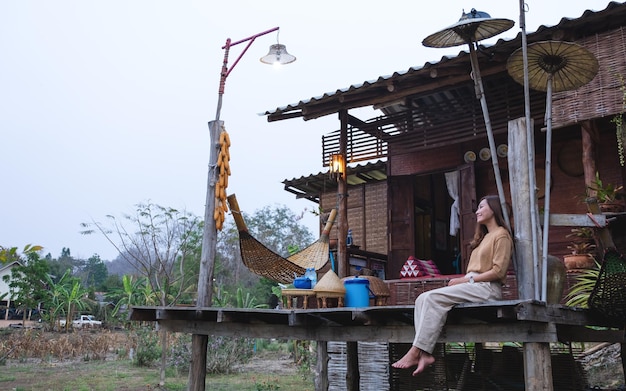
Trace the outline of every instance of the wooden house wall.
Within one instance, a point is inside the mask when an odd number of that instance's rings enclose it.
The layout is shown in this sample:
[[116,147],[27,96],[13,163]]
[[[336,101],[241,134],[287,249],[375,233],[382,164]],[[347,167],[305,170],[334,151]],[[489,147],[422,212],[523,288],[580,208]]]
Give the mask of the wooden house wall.
[[[387,212],[388,208],[387,197],[387,183],[383,181],[353,186],[348,186],[348,226],[352,231],[354,244],[360,247],[361,250],[384,254],[388,253],[387,234]],[[337,203],[337,193],[334,191],[323,193],[320,198],[320,207],[325,211],[335,208]],[[330,234],[331,239],[337,239],[337,224]]]
[[[595,140],[598,146],[595,155],[596,166],[603,181],[621,185],[625,183],[626,171],[619,164],[614,126],[610,121],[611,117],[622,109],[623,85],[619,78],[626,76],[626,31],[623,26],[610,31],[576,39],[578,43],[586,47],[597,57],[600,64],[599,73],[592,82],[576,90],[555,93],[553,100],[553,121],[551,213],[560,214],[583,214],[588,211],[583,201],[586,191],[582,169],[581,122],[592,119],[599,130],[599,138]],[[388,151],[388,183],[372,183],[349,187],[348,208],[348,223],[353,232],[354,242],[365,250],[389,254],[387,275],[392,276],[408,255],[418,251],[415,244],[416,232],[403,232],[416,230],[416,223],[394,224],[393,216],[413,216],[413,211],[402,210],[409,207],[405,197],[393,197],[394,189],[409,189],[403,183],[408,177],[456,170],[465,165],[464,154],[470,150],[479,155],[479,150],[489,147],[486,134],[477,133],[475,140],[417,151],[406,151],[406,145],[394,145],[393,140],[389,140]],[[478,158],[473,164],[476,198],[489,194],[497,194],[494,172],[491,159],[484,161]],[[532,112],[536,126],[535,132],[536,160],[539,199],[538,209],[543,209],[543,182],[545,178],[545,132],[540,130],[544,113]],[[568,253],[570,227],[550,227],[549,253],[561,257]],[[507,158],[498,158],[506,198],[510,203],[509,180]],[[322,194],[320,205],[325,209],[335,206],[338,198],[335,192]],[[507,144],[507,130],[500,127],[494,127],[496,145]],[[413,184],[414,197],[423,197],[416,193],[427,189],[420,184]],[[401,242],[408,240],[400,249],[392,237],[402,236]],[[513,228],[516,216],[512,216]],[[442,208],[436,208],[439,214]]]
[[591,82],[575,90],[555,92],[553,98],[553,123],[555,127],[561,127],[569,124],[576,123],[592,118],[598,118],[611,116],[624,111],[623,101],[624,93],[624,79],[626,75],[626,29],[623,25],[618,28],[576,39],[575,42],[583,46],[597,57],[599,65],[598,73]]
[[[555,130],[553,135],[551,167],[552,174],[551,205],[551,214],[585,214],[588,210],[583,202],[586,194],[586,187],[583,174],[581,136],[582,129],[578,124],[566,128]],[[391,155],[389,159],[390,171],[390,179],[398,175],[404,176],[453,170],[464,163],[462,159],[465,151],[478,151],[487,145],[487,138],[445,148],[439,148],[412,154]],[[598,146],[595,152],[597,169],[603,181],[619,185],[624,183],[624,170],[619,164],[614,127],[606,120],[596,122],[599,132]],[[484,161],[477,159],[474,163],[476,199],[488,194],[497,194],[496,182],[491,159]],[[545,157],[545,133],[538,130],[535,137],[538,207],[541,211],[544,205]],[[569,252],[567,246],[571,240],[566,237],[572,227],[550,227],[549,253],[561,257]],[[509,176],[515,173],[509,173],[507,158],[499,158],[498,162],[506,198],[510,203]],[[404,254],[396,256],[391,248],[388,264],[391,268],[403,262]],[[498,145],[507,142],[503,134],[495,138]],[[392,205],[388,207],[401,215],[400,205]],[[512,217],[513,228],[515,225],[515,216]],[[395,270],[389,270],[388,274],[393,275]]]

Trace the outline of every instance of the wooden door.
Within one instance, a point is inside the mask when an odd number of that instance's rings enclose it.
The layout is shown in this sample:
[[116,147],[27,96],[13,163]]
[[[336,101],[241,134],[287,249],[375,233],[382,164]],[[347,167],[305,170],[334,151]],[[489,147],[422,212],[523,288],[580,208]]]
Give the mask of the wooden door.
[[460,216],[460,234],[462,267],[461,272],[465,272],[469,261],[470,249],[470,244],[474,235],[476,222],[475,211],[477,207],[477,201],[475,180],[474,165],[471,163],[458,168],[460,172],[459,208]]
[[389,189],[388,198],[389,202],[388,215],[389,254],[386,271],[388,278],[399,278],[399,272],[406,259],[415,252],[414,237],[414,204],[413,206],[414,194],[412,177],[406,176],[388,178]]

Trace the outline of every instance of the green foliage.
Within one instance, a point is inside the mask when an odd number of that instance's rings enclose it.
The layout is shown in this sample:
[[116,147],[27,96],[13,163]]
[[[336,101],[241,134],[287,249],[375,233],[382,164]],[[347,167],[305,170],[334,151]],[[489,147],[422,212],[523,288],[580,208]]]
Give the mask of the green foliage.
[[277,385],[278,379],[267,379],[269,380],[264,380],[260,382],[256,381],[255,386],[257,391],[266,391],[279,390],[281,386]]
[[300,247],[296,245],[288,245],[288,251],[290,256],[295,254],[299,252],[300,251]]
[[115,305],[112,311],[112,317],[125,318],[126,314],[121,312],[132,306],[149,305],[155,305],[157,301],[155,294],[151,290],[151,286],[147,283],[147,279],[145,277],[137,278],[131,275],[124,275],[122,278],[122,288],[113,288],[106,294],[106,298],[115,304]]
[[312,348],[312,341],[294,341],[294,355],[298,369],[298,373],[302,378],[304,380],[310,380],[309,378],[311,375],[311,366],[315,364],[315,359],[316,357]]
[[595,178],[593,184],[588,189],[596,192],[596,198],[600,203],[607,202],[613,202],[617,200],[619,193],[623,188],[623,186],[616,186],[610,183],[605,183],[600,179],[599,172],[596,172]]
[[36,251],[26,251],[26,258],[20,257],[21,263],[14,266],[11,270],[11,274],[3,276],[3,281],[9,286],[9,296],[16,305],[17,309],[23,310],[24,320],[26,320],[28,309],[38,308],[39,303],[46,301],[48,294],[48,290],[45,281],[48,274],[48,265],[46,261],[41,259]]
[[239,286],[234,297],[227,291],[223,289],[217,289],[213,297],[213,305],[218,307],[253,308],[268,308],[268,305],[264,303],[257,303],[257,299],[250,292],[246,292]]
[[83,262],[82,260],[72,257],[70,249],[63,247],[60,256],[56,259],[52,259],[52,256],[47,256],[50,264],[50,273],[54,282],[58,282],[61,277],[67,272],[73,275],[75,273],[79,273]]
[[290,349],[290,345],[287,341],[283,340],[271,339],[258,339],[255,341],[256,351],[260,352],[264,351],[275,352],[281,352],[288,353]]
[[107,267],[101,259],[99,255],[95,254],[87,260],[82,266],[77,276],[81,278],[83,285],[87,287],[101,287],[106,280],[108,275]]
[[21,257],[36,253],[42,250],[44,248],[41,246],[28,244],[23,248],[21,256],[18,252],[18,247],[8,247],[0,246],[0,263],[6,264],[15,261],[19,261],[23,259]]
[[159,341],[158,332],[148,327],[143,327],[136,330],[135,333],[137,340],[137,350],[133,362],[136,366],[149,366],[161,357],[161,348],[159,345]]
[[587,227],[578,227],[576,228],[572,228],[570,232],[566,237],[572,239],[572,242],[567,247],[573,255],[591,254],[596,248],[594,236],[594,232],[591,228]]
[[599,276],[600,265],[596,260],[595,268],[586,269],[575,277],[577,281],[570,289],[566,297],[566,305],[568,306],[586,308],[588,307],[587,302]]

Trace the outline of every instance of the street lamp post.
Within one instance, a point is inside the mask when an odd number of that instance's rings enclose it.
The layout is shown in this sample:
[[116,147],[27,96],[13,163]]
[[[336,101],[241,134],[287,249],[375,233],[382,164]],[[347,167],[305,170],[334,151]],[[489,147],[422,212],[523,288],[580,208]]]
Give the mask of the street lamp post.
[[[223,128],[223,121],[220,121],[220,116],[226,79],[243,56],[256,38],[279,30],[279,26],[234,42],[229,37],[223,47],[224,55],[220,78],[217,108],[215,120],[208,123],[210,134],[210,149],[208,174],[201,256],[197,292],[196,308],[210,307],[212,303],[213,279],[217,237],[217,230],[214,212],[216,206],[215,197],[215,190],[217,178],[217,162],[220,149],[219,139]],[[195,334],[192,337],[192,355],[189,376],[189,391],[205,391],[206,359],[208,336]],[[261,58],[261,62],[268,64],[285,64],[295,61],[295,57],[287,53],[284,45],[277,44],[271,45],[269,54]],[[243,43],[248,43],[230,67],[228,67],[228,59],[231,47]]]

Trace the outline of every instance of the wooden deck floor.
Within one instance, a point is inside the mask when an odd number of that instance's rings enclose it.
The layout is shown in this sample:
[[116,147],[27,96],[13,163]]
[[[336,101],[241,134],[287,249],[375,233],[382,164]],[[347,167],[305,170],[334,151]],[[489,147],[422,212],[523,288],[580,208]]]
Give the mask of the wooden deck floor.
[[[276,338],[327,341],[358,341],[404,343],[412,342],[414,333],[413,324],[413,306],[403,305],[355,308],[297,309],[283,310],[223,308],[209,307],[135,307],[131,308],[130,321],[157,321],[160,326],[169,331],[208,335],[241,336],[256,338]],[[510,300],[484,303],[469,303],[456,306],[450,313],[445,327],[438,342],[568,342],[572,341],[591,342],[624,342],[624,328],[591,328],[587,326],[608,326],[606,321],[586,310],[531,301]]]

